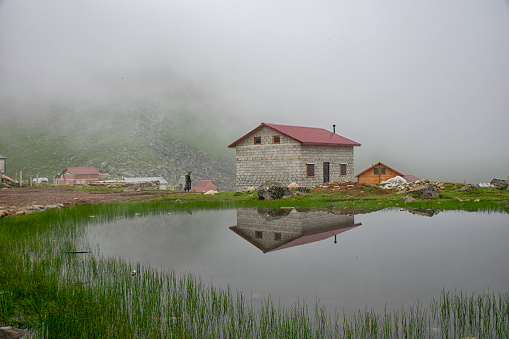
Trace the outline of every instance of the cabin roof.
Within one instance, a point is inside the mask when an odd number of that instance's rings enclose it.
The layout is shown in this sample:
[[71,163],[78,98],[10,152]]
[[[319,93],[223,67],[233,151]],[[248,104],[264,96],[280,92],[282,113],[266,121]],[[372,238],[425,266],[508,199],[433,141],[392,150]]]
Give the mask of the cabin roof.
[[63,172],[66,170],[73,174],[100,174],[100,173],[96,168],[92,167],[66,167]]
[[267,127],[281,134],[291,138],[299,142],[304,145],[318,145],[341,146],[360,146],[361,144],[337,134],[322,128],[295,126],[283,125],[267,123],[261,123],[260,125],[243,136],[232,143],[228,147],[232,148],[236,147],[237,143],[239,142],[249,135],[259,130],[264,127]]
[[356,175],[356,177],[358,177],[372,169],[376,167],[377,167],[381,166],[389,169],[397,173],[399,176],[404,177],[405,175],[398,171],[383,163],[379,162],[375,164],[374,164],[365,170]]

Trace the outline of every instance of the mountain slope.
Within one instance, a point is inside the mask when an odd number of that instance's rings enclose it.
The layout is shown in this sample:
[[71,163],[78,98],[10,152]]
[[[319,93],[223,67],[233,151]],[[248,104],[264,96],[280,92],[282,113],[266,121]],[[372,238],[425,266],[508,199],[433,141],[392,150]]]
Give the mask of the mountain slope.
[[22,170],[24,178],[39,176],[51,178],[68,166],[94,166],[102,173],[108,173],[111,178],[126,176],[161,176],[174,184],[188,169],[193,171],[193,180],[208,179],[214,180],[221,190],[234,190],[235,180],[234,150],[226,148],[228,144],[237,137],[232,129],[198,105],[178,102],[167,96],[153,98],[122,101],[111,101],[93,104],[85,103],[65,103],[41,105],[30,103],[1,103],[0,110],[2,117],[0,128],[0,154],[7,156],[7,175],[14,177]]

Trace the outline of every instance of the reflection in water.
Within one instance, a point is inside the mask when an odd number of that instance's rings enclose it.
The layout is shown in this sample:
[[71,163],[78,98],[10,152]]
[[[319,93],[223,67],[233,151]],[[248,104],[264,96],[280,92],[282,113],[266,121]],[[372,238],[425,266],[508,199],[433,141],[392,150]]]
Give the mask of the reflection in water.
[[266,253],[323,240],[334,236],[334,243],[337,243],[337,235],[344,232],[361,225],[361,223],[355,223],[354,219],[354,215],[346,215],[336,214],[329,211],[319,211],[313,210],[299,211],[294,208],[275,210],[269,210],[250,208],[239,208],[237,211],[237,226],[230,227],[231,230],[254,245],[264,253]]

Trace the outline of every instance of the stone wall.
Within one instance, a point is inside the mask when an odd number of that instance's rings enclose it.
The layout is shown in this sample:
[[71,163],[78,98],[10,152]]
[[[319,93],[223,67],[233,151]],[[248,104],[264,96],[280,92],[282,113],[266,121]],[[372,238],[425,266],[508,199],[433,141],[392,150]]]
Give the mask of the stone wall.
[[[329,181],[354,181],[353,147],[301,145],[298,141],[280,134],[270,128],[262,127],[261,129],[247,136],[236,145],[236,191],[244,191],[251,187],[257,187],[269,180],[279,182],[285,185],[295,182],[301,186],[314,186],[323,183],[323,162],[329,162]],[[308,177],[306,171],[306,164],[314,164],[315,173],[314,177]],[[347,164],[347,175],[340,175],[340,163]],[[280,136],[280,144],[273,144],[273,136]],[[254,137],[261,137],[261,144],[254,144]]]

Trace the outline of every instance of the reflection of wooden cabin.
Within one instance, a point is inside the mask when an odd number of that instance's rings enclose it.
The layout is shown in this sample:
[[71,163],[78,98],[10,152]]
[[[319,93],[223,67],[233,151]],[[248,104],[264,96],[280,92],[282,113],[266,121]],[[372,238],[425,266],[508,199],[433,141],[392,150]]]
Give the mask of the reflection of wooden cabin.
[[192,187],[191,191],[198,192],[206,192],[212,190],[217,191],[218,189],[216,184],[211,180],[200,180],[196,186]]
[[404,174],[380,162],[378,162],[362,172],[356,175],[359,183],[372,184],[377,183],[399,176],[404,177]]
[[56,176],[56,184],[61,185],[87,184],[91,182],[99,181],[100,172],[96,168],[92,167],[66,167],[61,173]]
[[254,208],[239,208],[237,212],[237,226],[230,227],[231,230],[251,243],[265,253],[310,243],[326,239],[361,225],[360,223],[355,224],[353,215],[340,215],[328,212],[320,211],[310,211],[300,212],[294,209],[290,209],[278,211],[268,212],[259,211]]

